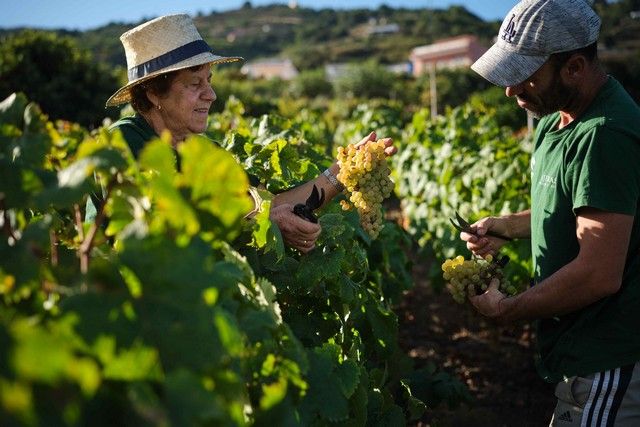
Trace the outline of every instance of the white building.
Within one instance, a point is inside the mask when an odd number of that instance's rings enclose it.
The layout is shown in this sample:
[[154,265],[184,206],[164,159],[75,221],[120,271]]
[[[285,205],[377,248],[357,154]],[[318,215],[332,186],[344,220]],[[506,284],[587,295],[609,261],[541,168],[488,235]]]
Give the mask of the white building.
[[283,80],[290,80],[296,77],[299,73],[297,69],[289,58],[271,58],[248,62],[241,68],[241,72],[251,78],[262,78],[266,79],[279,78]]

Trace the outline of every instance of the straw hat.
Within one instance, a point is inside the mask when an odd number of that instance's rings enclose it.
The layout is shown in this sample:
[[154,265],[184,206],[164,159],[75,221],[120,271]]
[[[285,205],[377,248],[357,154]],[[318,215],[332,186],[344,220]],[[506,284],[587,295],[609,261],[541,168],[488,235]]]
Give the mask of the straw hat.
[[130,88],[140,83],[162,74],[199,65],[240,61],[242,57],[224,57],[213,54],[210,47],[202,38],[198,32],[191,18],[185,14],[163,16],[144,23],[124,33],[120,38],[125,50],[128,73],[128,83],[113,94],[107,101],[106,106],[113,106],[129,102],[131,98]]

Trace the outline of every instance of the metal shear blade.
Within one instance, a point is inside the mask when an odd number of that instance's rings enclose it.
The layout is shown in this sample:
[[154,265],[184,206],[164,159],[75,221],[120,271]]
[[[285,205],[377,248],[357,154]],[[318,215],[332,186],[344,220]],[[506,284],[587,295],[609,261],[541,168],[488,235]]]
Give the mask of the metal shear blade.
[[[475,235],[478,235],[472,228],[470,223],[460,216],[457,210],[455,213],[456,217],[456,221],[450,217],[449,219],[453,226],[459,231]],[[488,230],[484,236],[489,236],[498,238],[503,240],[510,241],[513,239],[495,232]]]

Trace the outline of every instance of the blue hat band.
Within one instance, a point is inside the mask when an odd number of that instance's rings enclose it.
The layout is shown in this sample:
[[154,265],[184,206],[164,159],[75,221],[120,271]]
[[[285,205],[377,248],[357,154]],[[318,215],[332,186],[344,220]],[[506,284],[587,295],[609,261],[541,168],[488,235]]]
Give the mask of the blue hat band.
[[203,40],[195,40],[148,61],[144,63],[129,69],[128,72],[128,76],[129,82],[139,79],[157,71],[166,68],[204,52],[211,52],[210,46]]

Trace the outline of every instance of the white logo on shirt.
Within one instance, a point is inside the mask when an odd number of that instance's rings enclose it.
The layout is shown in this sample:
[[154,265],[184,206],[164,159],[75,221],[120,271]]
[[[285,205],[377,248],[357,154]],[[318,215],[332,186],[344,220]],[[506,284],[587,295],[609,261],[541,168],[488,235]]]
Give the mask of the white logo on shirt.
[[544,187],[555,187],[557,183],[557,178],[553,176],[543,174],[540,179],[539,184]]

